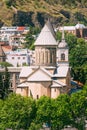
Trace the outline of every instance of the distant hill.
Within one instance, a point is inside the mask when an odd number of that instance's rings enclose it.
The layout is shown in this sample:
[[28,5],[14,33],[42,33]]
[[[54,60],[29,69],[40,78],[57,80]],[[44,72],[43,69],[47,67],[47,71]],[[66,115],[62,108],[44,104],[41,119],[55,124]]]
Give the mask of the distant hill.
[[77,24],[78,21],[87,25],[87,0],[0,0],[0,26],[5,25],[12,26],[10,25],[17,26],[25,26],[23,25],[30,26],[43,26],[45,22],[49,17],[50,19],[55,26],[62,25],[73,25]]

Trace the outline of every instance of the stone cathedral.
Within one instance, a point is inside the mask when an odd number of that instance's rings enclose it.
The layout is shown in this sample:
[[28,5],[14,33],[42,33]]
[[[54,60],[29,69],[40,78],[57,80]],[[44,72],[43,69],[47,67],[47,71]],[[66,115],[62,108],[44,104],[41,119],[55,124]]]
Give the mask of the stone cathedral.
[[64,30],[62,33],[62,37],[61,42],[57,42],[55,37],[55,33],[53,27],[49,21],[47,21],[47,22],[42,29],[34,44],[35,44],[35,63],[33,66],[23,67],[20,73],[20,84],[17,86],[16,93],[20,94],[23,96],[31,96],[35,99],[37,99],[44,95],[49,97],[54,98],[58,97],[60,94],[68,92],[71,86],[70,85],[70,79],[71,79],[70,75],[69,62],[68,57],[68,53],[69,49],[64,37]]

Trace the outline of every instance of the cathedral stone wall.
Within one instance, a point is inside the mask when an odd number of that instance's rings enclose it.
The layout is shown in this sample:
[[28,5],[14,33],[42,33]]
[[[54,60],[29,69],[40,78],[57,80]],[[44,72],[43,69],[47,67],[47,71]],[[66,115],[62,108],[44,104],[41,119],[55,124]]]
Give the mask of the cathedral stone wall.
[[35,48],[35,60],[36,58],[35,63],[36,65],[49,66],[55,66],[56,64],[56,47],[50,46],[52,47],[46,46],[40,46],[42,47],[38,46],[36,47]]
[[51,82],[45,82],[47,81],[43,82],[44,81],[40,82],[33,82],[29,83],[28,97],[29,96],[33,95],[31,96],[35,99],[37,99],[44,95],[47,96],[49,96],[50,98],[51,93],[50,88]]

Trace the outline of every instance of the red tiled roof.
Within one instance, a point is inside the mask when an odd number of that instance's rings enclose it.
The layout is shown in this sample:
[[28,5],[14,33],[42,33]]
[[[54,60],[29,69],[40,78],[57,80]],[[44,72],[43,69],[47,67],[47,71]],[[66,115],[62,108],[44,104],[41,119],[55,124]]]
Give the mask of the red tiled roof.
[[11,51],[12,49],[12,47],[8,45],[4,46],[2,46],[4,52]]
[[5,45],[7,43],[3,42],[0,42],[0,45]]
[[20,31],[24,31],[25,27],[21,26],[16,28],[18,29],[16,30]]

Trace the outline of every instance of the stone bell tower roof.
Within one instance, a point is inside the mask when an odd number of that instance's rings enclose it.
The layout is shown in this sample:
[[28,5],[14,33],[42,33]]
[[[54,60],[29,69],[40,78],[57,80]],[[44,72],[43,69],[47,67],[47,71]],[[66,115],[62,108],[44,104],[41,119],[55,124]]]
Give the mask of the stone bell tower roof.
[[38,37],[36,41],[35,40],[35,45],[49,45],[47,46],[52,45],[56,45],[57,47],[57,43],[55,37],[55,33],[53,28],[50,22],[49,23],[49,19],[47,22],[41,31],[41,32]]
[[63,28],[62,35],[62,39],[58,46],[60,48],[64,48],[68,47],[68,46],[65,40],[64,34],[64,30]]

